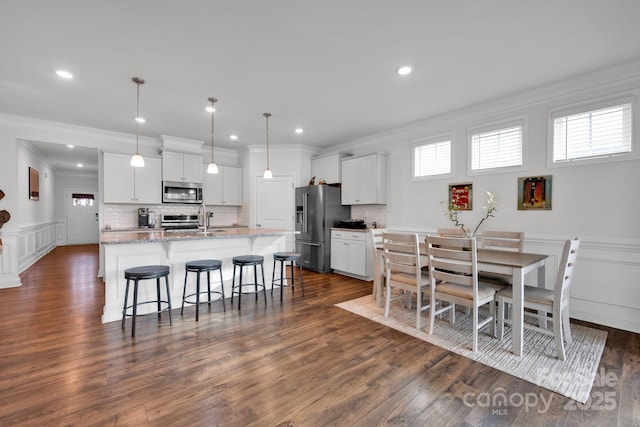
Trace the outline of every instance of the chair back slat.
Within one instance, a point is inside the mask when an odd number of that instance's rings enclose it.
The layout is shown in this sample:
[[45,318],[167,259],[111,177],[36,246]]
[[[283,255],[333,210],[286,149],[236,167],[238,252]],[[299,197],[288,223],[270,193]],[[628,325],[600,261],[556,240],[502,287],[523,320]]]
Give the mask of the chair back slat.
[[471,289],[474,284],[474,279],[472,276],[468,275],[457,274],[453,272],[449,272],[442,270],[437,270],[437,269],[432,272],[432,276],[434,280],[444,282],[458,284],[467,286]]
[[522,252],[524,248],[524,232],[499,231],[491,230],[484,230],[482,237],[482,248],[489,249],[508,250],[516,252]]
[[460,228],[437,228],[436,232],[439,237],[467,237],[464,231]]

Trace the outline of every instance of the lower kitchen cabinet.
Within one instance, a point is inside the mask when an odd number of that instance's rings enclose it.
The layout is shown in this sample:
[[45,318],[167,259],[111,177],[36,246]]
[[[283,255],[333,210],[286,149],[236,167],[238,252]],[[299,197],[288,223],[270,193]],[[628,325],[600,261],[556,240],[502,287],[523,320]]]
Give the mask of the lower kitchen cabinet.
[[372,263],[370,245],[370,233],[366,230],[353,230],[333,229],[331,232],[331,268],[337,273],[346,275],[366,280],[372,280]]

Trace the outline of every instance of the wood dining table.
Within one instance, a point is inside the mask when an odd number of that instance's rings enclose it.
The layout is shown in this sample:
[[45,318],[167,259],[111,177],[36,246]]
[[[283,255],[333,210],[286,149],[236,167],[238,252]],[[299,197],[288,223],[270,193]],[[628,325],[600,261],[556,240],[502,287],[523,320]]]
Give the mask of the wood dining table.
[[[512,320],[512,343],[513,353],[518,356],[522,355],[523,343],[524,317],[524,277],[530,272],[537,270],[537,286],[544,289],[546,285],[546,262],[548,255],[488,249],[477,249],[477,263],[479,272],[496,273],[508,275],[512,277],[513,291]],[[382,271],[374,273],[374,296],[381,307],[384,300]],[[380,259],[380,265],[384,267],[383,251],[381,247],[376,252]],[[424,255],[424,263],[428,266],[428,258]]]

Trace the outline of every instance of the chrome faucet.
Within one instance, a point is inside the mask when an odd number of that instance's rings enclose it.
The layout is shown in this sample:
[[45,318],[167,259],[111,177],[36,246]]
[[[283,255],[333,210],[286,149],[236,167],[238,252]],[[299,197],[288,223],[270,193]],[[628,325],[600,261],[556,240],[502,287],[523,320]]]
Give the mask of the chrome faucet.
[[199,208],[198,216],[199,215],[200,217],[200,209],[202,212],[202,217],[203,229],[206,234],[207,230],[207,225],[206,210],[206,206],[204,202],[205,201],[203,201]]

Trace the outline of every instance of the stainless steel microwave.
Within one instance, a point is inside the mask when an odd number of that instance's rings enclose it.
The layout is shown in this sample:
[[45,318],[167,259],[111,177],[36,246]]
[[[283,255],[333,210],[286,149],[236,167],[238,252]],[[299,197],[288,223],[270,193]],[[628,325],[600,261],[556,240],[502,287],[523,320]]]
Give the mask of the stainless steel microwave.
[[203,202],[202,183],[187,183],[181,182],[163,181],[163,203],[178,203],[189,204],[187,203],[199,204]]

